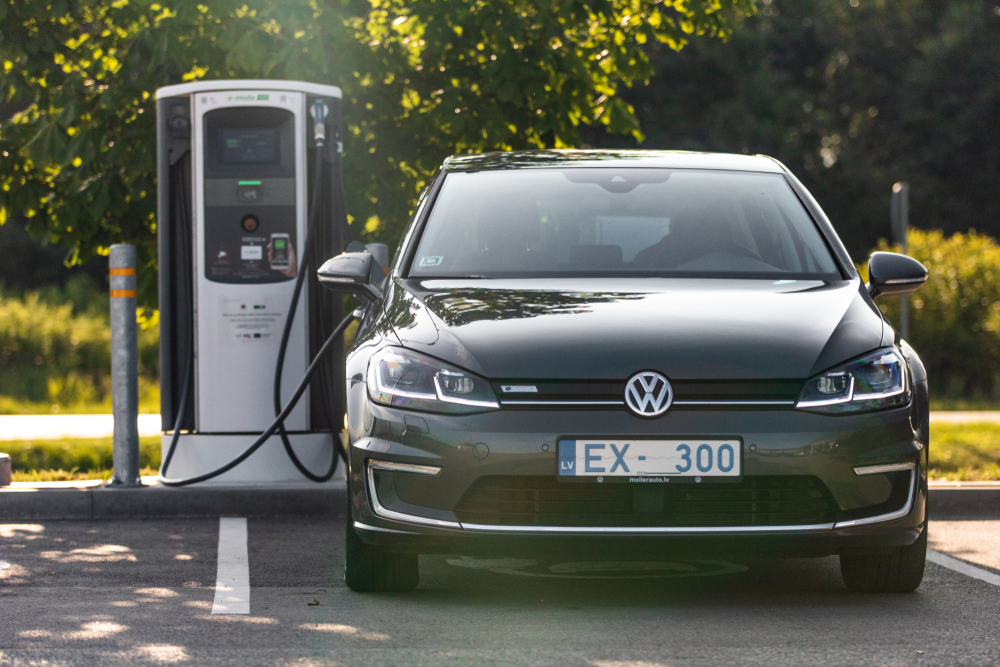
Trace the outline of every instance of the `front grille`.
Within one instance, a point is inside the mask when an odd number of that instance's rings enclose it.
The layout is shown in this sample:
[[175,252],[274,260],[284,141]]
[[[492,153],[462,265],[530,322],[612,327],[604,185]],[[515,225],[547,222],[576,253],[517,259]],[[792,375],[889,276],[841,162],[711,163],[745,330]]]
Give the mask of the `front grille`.
[[838,507],[823,482],[813,476],[747,476],[737,483],[698,484],[580,483],[559,482],[556,478],[547,476],[487,476],[479,479],[470,487],[459,502],[455,512],[461,522],[473,524],[578,527],[706,527],[787,526],[832,523],[836,518]]
[[[493,382],[493,387],[504,409],[550,409],[557,406],[561,409],[587,409],[599,405],[605,408],[625,408],[624,397],[626,381],[542,380],[504,380]],[[736,405],[769,409],[792,406],[802,386],[802,382],[795,380],[756,380],[704,381],[672,380],[675,409],[707,409]],[[513,387],[519,388],[526,385],[533,387],[534,391],[509,391]]]

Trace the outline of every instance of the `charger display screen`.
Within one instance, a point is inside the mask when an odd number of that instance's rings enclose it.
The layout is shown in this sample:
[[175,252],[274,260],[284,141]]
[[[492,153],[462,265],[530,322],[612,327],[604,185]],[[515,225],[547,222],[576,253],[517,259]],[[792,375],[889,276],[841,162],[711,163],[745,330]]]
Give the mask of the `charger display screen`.
[[219,128],[219,136],[221,160],[223,164],[274,164],[280,160],[278,128]]
[[203,154],[202,196],[203,204],[203,250],[205,279],[217,283],[246,285],[282,283],[296,278],[295,252],[299,226],[300,177],[298,159],[305,148],[302,137],[296,134],[296,115],[291,109],[260,105],[225,106],[204,111],[201,131]]

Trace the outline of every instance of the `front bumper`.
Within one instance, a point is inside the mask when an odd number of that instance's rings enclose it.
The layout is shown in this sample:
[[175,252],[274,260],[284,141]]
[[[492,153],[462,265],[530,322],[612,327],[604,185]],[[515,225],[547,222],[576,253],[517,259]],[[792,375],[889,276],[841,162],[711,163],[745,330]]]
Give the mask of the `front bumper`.
[[[458,417],[414,413],[371,404],[362,396],[363,417],[350,423],[351,522],[364,541],[398,551],[496,553],[498,549],[535,550],[628,548],[634,550],[701,552],[734,550],[799,555],[879,551],[913,543],[923,529],[926,515],[926,447],[919,437],[919,421],[912,406],[876,414],[832,416],[785,410],[674,410],[657,420],[642,420],[620,411],[506,411]],[[556,476],[556,439],[567,434],[599,434],[626,433],[642,436],[738,436],[743,442],[743,476],[810,475],[822,480],[840,510],[832,520],[798,525],[689,526],[616,526],[502,525],[461,520],[454,511],[463,494],[480,477],[491,475]],[[854,467],[888,464],[907,465],[909,469],[895,476],[905,486],[893,493],[892,474],[857,475]],[[375,476],[384,462],[441,469],[433,475],[395,470],[381,486]],[[900,502],[887,507],[890,494]]]

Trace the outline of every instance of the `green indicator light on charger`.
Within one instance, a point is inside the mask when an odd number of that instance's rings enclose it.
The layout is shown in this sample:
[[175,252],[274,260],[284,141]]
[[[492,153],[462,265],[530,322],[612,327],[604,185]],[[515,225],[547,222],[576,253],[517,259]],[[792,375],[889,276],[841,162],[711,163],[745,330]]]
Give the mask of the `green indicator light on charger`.
[[247,185],[261,185],[261,181],[257,180],[248,180],[244,181],[238,181],[238,185],[242,186]]

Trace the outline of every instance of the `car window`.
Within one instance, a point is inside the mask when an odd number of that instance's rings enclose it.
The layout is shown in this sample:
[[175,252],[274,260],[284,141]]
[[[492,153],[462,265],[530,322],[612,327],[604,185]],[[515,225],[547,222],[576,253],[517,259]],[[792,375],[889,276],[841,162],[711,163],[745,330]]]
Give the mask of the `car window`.
[[629,275],[840,279],[837,266],[814,223],[781,174],[673,169],[571,168],[506,170],[448,173],[424,229],[409,274],[415,277],[501,277]]

